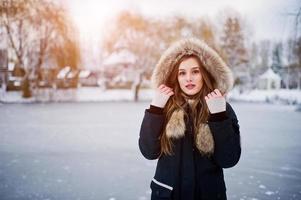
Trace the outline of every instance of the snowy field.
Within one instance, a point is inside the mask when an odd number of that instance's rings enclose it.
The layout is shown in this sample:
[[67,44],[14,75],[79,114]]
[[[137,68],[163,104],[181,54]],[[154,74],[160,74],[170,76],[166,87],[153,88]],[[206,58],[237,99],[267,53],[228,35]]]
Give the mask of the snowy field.
[[[143,158],[138,149],[138,137],[140,125],[145,108],[148,106],[148,102],[136,103],[111,103],[63,103],[41,104],[0,104],[0,200],[144,200],[150,198],[149,183],[154,173],[156,161],[149,161]],[[275,200],[279,199],[288,200],[297,200],[301,198],[301,112],[295,112],[292,106],[241,103],[231,103],[238,116],[241,128],[242,146],[242,156],[240,162],[233,168],[224,170],[229,200]]]

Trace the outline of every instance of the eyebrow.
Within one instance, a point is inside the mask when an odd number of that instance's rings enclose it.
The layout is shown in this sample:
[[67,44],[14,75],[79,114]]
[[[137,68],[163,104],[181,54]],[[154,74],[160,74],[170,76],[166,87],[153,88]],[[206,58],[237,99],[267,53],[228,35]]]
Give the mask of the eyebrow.
[[[195,67],[191,68],[192,70],[197,69],[199,69],[199,67]],[[180,70],[185,71],[185,69],[183,69],[179,68],[179,72]]]

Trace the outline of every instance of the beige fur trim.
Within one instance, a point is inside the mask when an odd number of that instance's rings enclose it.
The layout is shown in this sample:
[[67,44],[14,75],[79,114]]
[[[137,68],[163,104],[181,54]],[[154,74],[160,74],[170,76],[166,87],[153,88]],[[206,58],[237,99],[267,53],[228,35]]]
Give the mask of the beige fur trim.
[[173,112],[169,121],[166,126],[166,133],[167,137],[171,138],[175,138],[175,139],[183,137],[185,133],[185,129],[184,114],[183,110],[177,110]]
[[201,123],[203,124],[199,124],[199,127],[196,136],[196,145],[200,152],[206,154],[212,154],[214,151],[214,140],[208,124],[207,124]]
[[[198,130],[196,132],[195,142],[198,149],[202,154],[212,154],[214,151],[214,140],[208,124],[207,124],[201,123],[203,124],[199,124]],[[179,109],[179,110],[174,111],[169,121],[166,126],[166,133],[167,137],[177,139],[184,137],[186,128],[184,120],[184,111]]]

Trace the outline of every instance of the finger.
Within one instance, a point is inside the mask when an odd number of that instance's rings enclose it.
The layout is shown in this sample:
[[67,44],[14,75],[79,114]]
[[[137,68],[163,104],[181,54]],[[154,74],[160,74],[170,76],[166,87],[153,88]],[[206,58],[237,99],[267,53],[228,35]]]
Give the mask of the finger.
[[167,94],[169,96],[171,96],[175,93],[173,91],[169,91]]
[[164,86],[160,88],[159,91],[161,93],[165,91],[166,90],[166,86],[165,88]]
[[160,90],[164,88],[165,86],[166,85],[162,84],[158,87],[159,90],[160,88]]
[[209,94],[213,97],[211,98],[216,98],[217,96],[218,95],[214,92],[212,92]]
[[218,96],[222,96],[221,92],[217,89],[214,90],[214,91],[217,95]]
[[160,92],[165,93],[171,90],[170,88],[166,87],[160,90],[162,91]]
[[166,85],[164,89],[171,90],[173,89],[167,86]]
[[173,93],[173,91],[172,90],[169,90],[164,93],[167,95],[171,94],[169,93]]
[[210,99],[206,96],[205,95],[205,100],[208,101]]
[[212,98],[213,98],[213,97],[212,93],[210,93],[207,95],[209,99]]
[[166,86],[164,86],[164,90],[165,88],[170,89],[172,89],[170,87]]

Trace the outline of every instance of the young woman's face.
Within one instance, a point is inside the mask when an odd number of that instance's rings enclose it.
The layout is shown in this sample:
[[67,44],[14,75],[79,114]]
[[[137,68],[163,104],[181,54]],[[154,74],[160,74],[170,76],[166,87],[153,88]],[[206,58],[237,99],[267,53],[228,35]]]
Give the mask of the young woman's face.
[[177,79],[181,89],[186,95],[194,95],[198,93],[201,89],[203,84],[203,80],[199,65],[196,59],[196,58],[191,57],[184,60],[180,63],[178,73]]

